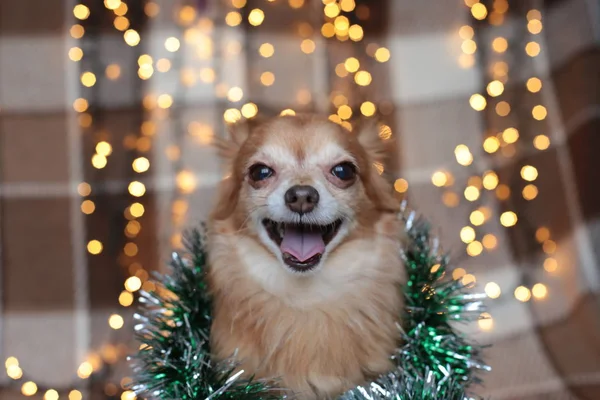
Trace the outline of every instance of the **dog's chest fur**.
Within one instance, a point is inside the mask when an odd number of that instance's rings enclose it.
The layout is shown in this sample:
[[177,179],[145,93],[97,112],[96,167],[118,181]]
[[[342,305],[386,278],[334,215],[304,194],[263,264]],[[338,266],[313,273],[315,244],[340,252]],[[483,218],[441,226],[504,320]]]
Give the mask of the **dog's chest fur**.
[[398,343],[399,332],[397,325],[403,298],[398,286],[403,276],[398,254],[398,241],[384,235],[347,241],[333,252],[316,275],[304,278],[290,275],[273,256],[253,239],[241,235],[212,233],[210,240],[210,283],[215,302],[214,319],[211,336],[212,349],[218,359],[225,359],[236,353],[246,374],[262,378],[281,378],[280,386],[293,390],[299,399],[323,399],[332,398],[374,376],[388,371],[391,366],[389,358]]

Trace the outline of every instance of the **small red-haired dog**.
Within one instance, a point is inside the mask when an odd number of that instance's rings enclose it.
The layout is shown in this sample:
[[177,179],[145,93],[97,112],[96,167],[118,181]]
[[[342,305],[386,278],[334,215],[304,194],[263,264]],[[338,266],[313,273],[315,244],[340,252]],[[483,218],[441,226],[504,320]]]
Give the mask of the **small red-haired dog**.
[[330,399],[389,370],[392,366],[390,357],[399,343],[400,333],[397,325],[404,302],[400,284],[406,279],[400,256],[400,223],[397,217],[399,203],[393,196],[393,187],[378,172],[374,164],[381,161],[387,152],[375,124],[351,132],[327,119],[309,115],[277,117],[255,126],[243,124],[233,128],[228,139],[218,141],[220,153],[230,168],[228,177],[222,181],[216,203],[208,226],[209,282],[214,304],[211,344],[216,359],[227,359],[235,355],[245,375],[275,380],[297,399]]

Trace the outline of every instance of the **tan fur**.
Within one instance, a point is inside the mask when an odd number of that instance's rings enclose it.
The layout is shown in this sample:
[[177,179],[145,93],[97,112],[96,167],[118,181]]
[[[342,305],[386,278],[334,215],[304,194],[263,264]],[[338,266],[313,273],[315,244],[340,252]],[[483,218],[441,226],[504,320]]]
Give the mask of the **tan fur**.
[[[350,133],[323,119],[307,116],[279,118],[252,129],[243,143],[233,140],[232,151],[226,152],[232,167],[231,176],[223,182],[209,226],[210,287],[215,300],[211,344],[217,358],[224,359],[235,354],[246,374],[261,378],[280,379],[281,385],[293,391],[299,399],[332,399],[346,390],[390,369],[389,357],[398,343],[399,333],[396,324],[401,313],[402,295],[398,289],[405,276],[398,256],[400,227],[395,215],[397,208],[391,188],[375,171],[371,164],[381,156],[372,130]],[[351,208],[352,220],[343,240],[328,251],[319,269],[312,274],[292,274],[259,237],[258,226],[253,221],[254,210],[263,210],[265,198],[274,193],[283,182],[322,184],[338,205]],[[359,167],[360,179],[349,188],[340,189],[329,183],[327,174],[335,160],[327,160],[328,151],[335,155],[338,148],[343,149],[343,157],[353,157]],[[278,177],[267,187],[256,190],[247,183],[246,168],[256,158],[266,163],[277,163]]]

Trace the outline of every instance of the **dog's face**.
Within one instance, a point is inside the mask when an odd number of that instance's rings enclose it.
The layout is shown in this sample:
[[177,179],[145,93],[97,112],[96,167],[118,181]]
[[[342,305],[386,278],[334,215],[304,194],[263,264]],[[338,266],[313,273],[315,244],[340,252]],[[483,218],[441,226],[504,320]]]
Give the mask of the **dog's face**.
[[354,134],[327,120],[297,117],[280,117],[253,128],[245,126],[233,131],[231,141],[221,142],[222,154],[231,161],[231,175],[222,186],[223,191],[213,217],[219,219],[234,218],[242,233],[245,228],[279,260],[284,268],[295,274],[310,274],[323,266],[328,255],[354,232],[369,225],[376,213],[397,207],[388,184],[378,175],[373,165],[381,155],[382,146],[375,125]]

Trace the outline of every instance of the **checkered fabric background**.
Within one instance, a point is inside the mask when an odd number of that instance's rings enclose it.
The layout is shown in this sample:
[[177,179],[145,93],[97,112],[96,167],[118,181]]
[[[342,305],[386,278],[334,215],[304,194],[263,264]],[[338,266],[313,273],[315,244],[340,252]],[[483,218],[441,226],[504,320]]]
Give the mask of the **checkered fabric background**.
[[[226,13],[236,10],[230,0],[128,1],[127,19],[142,38],[138,46],[128,46],[114,24],[116,15],[99,0],[82,1],[92,12],[83,22],[73,18],[74,0],[2,0],[0,12],[0,358],[17,357],[26,376],[41,387],[69,388],[75,381],[86,398],[119,397],[121,381],[129,372],[122,358],[131,348],[132,308],[118,305],[124,281],[133,274],[145,282],[150,271],[161,270],[171,248],[179,246],[181,231],[206,217],[223,171],[209,143],[211,136],[224,134],[223,112],[252,100],[263,114],[275,114],[284,109],[336,113],[331,101],[336,94],[347,95],[356,115],[363,100],[374,102],[383,121],[390,126],[397,141],[396,157],[385,173],[408,181],[408,203],[430,220],[458,267],[475,276],[479,291],[489,282],[497,282],[503,294],[488,303],[494,325],[464,327],[483,344],[493,344],[485,353],[492,369],[477,392],[496,400],[600,399],[600,268],[600,169],[594,160],[600,152],[600,3],[596,0],[511,1],[501,24],[475,20],[462,0],[406,0],[355,1],[370,18],[359,22],[366,35],[360,43],[324,38],[320,32],[324,20],[322,1],[251,0],[239,11],[245,19],[253,8],[264,9],[265,22],[255,28],[244,22],[234,28],[225,24]],[[473,210],[486,206],[492,213],[486,223],[476,229],[478,241],[487,233],[497,237],[497,247],[469,257],[459,235]],[[476,201],[467,201],[463,195],[469,177],[482,174],[493,169],[512,194],[504,200],[484,188]],[[374,78],[370,86],[358,87],[350,77],[337,77],[335,67],[349,57],[357,57]],[[512,126],[519,128],[520,140],[491,155],[483,151],[483,139]],[[101,385],[76,378],[79,366],[87,359],[110,367]],[[528,202],[520,195],[525,183],[519,174],[523,165],[536,166],[538,197]],[[530,287],[542,282],[548,290],[546,298],[519,302],[512,293],[519,285]],[[471,58],[462,54],[459,27],[472,25],[479,50]],[[100,141],[112,144],[105,168],[94,168],[92,158]],[[147,81],[138,78],[138,58],[146,53],[152,57],[154,73]],[[541,10],[543,29],[537,36],[527,32],[527,11]],[[368,43],[389,48],[392,59],[382,64],[369,55]],[[469,148],[474,160],[467,168],[458,164],[453,150],[462,143]],[[5,387],[11,379],[0,375],[1,399],[21,398],[20,386]],[[447,171],[455,182],[442,189],[431,184],[435,171]],[[498,98],[487,95],[486,86],[497,74],[506,86]],[[486,96],[487,109],[477,112],[468,103],[474,92]],[[498,35],[508,39],[509,49],[504,54],[492,51],[490,44]],[[515,227],[502,227],[499,216],[506,211],[514,211],[519,218]],[[142,155],[150,161],[149,171],[136,174],[130,163]],[[524,84],[533,75],[543,80],[542,91],[531,94]],[[106,322],[114,312],[124,317],[125,327],[113,331]],[[532,145],[534,136],[548,135],[551,146],[541,152]],[[542,103],[549,114],[540,122],[531,117],[531,107]],[[532,39],[542,47],[538,57],[528,57],[523,48]],[[539,227],[547,227],[552,242],[544,246],[535,239]],[[143,182],[147,191],[139,198],[128,192],[132,181]],[[227,101],[227,89],[238,86],[243,92],[242,102]],[[264,41],[273,44],[276,53],[267,59],[257,51]],[[182,48],[170,53],[164,46],[167,37],[178,37]],[[511,113],[501,118],[494,108],[500,100],[510,103]],[[97,82],[89,88],[81,85],[82,72],[94,72]],[[275,83],[267,88],[259,79],[265,70],[274,73]],[[90,240],[102,242],[102,252],[94,256],[86,249]],[[314,40],[315,51],[305,55],[300,48],[303,39]],[[73,46],[83,49],[83,59],[75,63],[68,55]],[[144,215],[135,217],[131,205],[138,202],[144,207]],[[557,269],[542,267],[549,256],[556,260]],[[497,62],[506,62],[507,74],[493,70]],[[81,97],[89,105],[83,113],[73,110],[82,106]],[[484,3],[494,11],[497,0]]]

